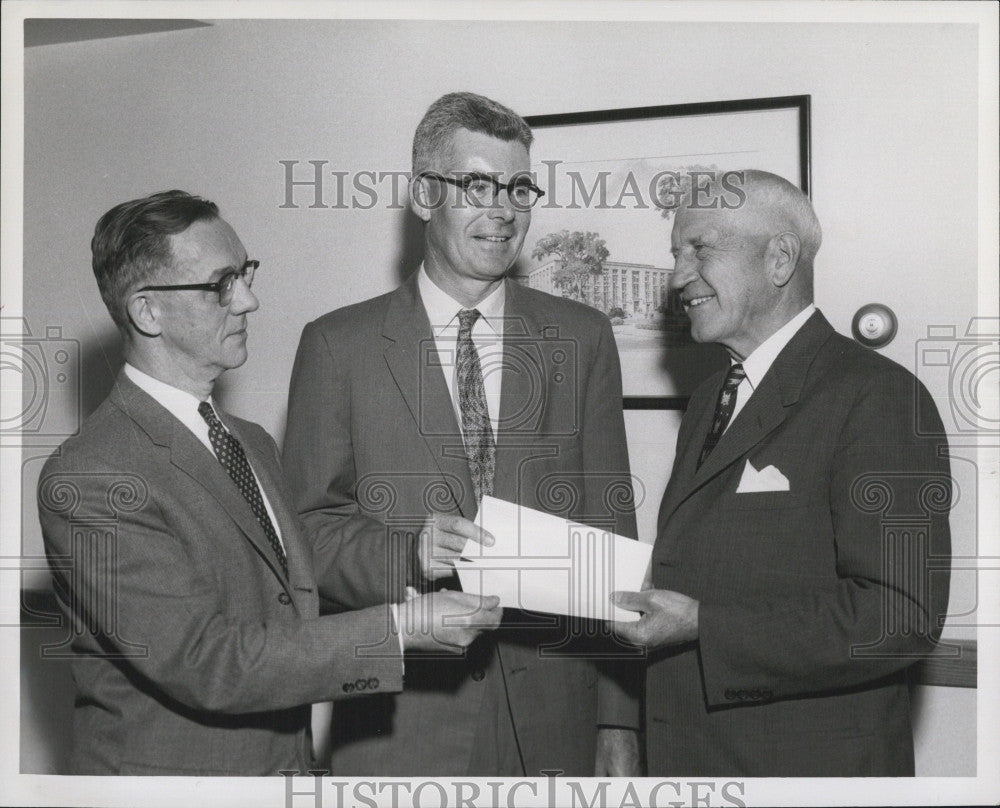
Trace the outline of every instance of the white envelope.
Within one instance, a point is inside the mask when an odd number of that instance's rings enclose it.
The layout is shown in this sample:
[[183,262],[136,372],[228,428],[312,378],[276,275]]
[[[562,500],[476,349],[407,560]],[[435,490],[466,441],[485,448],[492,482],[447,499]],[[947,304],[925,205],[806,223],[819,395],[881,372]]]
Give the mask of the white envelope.
[[455,564],[464,592],[498,596],[503,607],[605,620],[632,622],[639,618],[639,613],[619,608],[609,602],[612,591],[639,591],[651,561],[651,545],[492,497],[483,497],[476,522],[494,535],[496,542],[489,548],[470,540]]
[[748,459],[737,489],[736,493],[781,492],[786,492],[790,490],[789,480],[773,465],[769,465],[758,471]]

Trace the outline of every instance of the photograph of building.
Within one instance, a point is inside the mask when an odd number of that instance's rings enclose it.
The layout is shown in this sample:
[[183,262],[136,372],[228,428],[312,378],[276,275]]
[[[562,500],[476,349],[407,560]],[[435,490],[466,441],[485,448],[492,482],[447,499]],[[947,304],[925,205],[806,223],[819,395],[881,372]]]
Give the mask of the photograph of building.
[[[625,318],[635,317],[652,318],[669,298],[668,282],[673,269],[643,264],[618,261],[604,261],[602,273],[586,275],[581,279],[579,300],[612,316],[613,309],[621,309]],[[561,285],[559,279],[562,262],[557,258],[545,263],[518,279],[528,287],[545,291],[558,296],[577,297],[571,293],[568,285]]]

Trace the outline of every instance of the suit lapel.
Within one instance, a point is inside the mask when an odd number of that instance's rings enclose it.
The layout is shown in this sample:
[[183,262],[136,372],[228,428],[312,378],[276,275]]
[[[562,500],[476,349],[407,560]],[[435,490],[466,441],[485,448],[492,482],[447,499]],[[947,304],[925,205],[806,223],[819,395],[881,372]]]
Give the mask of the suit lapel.
[[687,499],[725,469],[748,454],[786,419],[788,408],[797,403],[808,370],[819,349],[835,332],[818,310],[811,316],[780,353],[756,390],[700,468],[695,467],[710,426],[722,379],[712,387],[713,394],[710,400],[701,404],[702,411],[697,423],[683,449],[683,456],[674,472],[679,481],[675,488],[672,479],[665,498],[660,518],[661,529],[667,518]]
[[443,374],[450,371],[451,362],[442,370],[437,354],[430,323],[417,289],[417,276],[415,272],[391,295],[382,331],[385,341],[384,356],[388,369],[416,425],[417,433],[425,443],[452,494],[454,500],[463,515],[471,519],[475,517],[476,505],[471,476],[459,428]]
[[168,449],[171,463],[198,483],[214,498],[240,529],[283,585],[287,585],[273,552],[249,505],[218,460],[183,424],[130,380],[123,371],[119,376],[111,397],[118,407],[145,431],[153,442]]
[[[544,434],[542,420],[544,413],[543,403],[549,401],[548,390],[538,388],[548,382],[540,347],[542,326],[536,315],[518,293],[520,287],[515,283],[505,279],[505,302],[503,324],[503,354],[500,407],[498,423],[496,466],[494,478],[494,491],[497,496],[512,501],[520,501],[520,493],[517,489],[519,460],[524,454],[516,450],[526,442],[525,437]],[[540,443],[530,440],[533,450],[537,453]]]
[[[676,508],[687,494],[697,468],[697,462],[705,437],[708,433],[714,413],[714,407],[726,374],[720,372],[713,381],[706,382],[706,388],[712,395],[692,395],[688,412],[682,424],[678,439],[674,464],[661,506],[658,518],[658,530],[661,531],[666,519]],[[689,419],[695,420],[688,426]]]
[[207,448],[198,441],[185,426],[178,422],[171,446],[171,462],[210,492],[236,523],[244,535],[253,545],[264,561],[284,585],[284,576],[263,530],[257,522],[252,510],[227,472]]
[[249,537],[259,549],[263,557],[290,594],[295,595],[294,588],[309,590],[313,589],[311,552],[305,546],[298,527],[297,518],[293,516],[286,506],[286,500],[276,479],[271,473],[271,465],[269,460],[270,448],[254,442],[251,436],[244,434],[228,415],[217,408],[219,417],[242,444],[277,523],[288,564],[289,575],[286,581],[273,551],[262,530],[258,528],[255,542],[253,534]]
[[[696,489],[748,452],[785,419],[785,413],[778,384],[767,382],[766,377],[701,466],[696,470],[692,479],[692,489]],[[695,454],[700,454],[701,446],[697,446]]]

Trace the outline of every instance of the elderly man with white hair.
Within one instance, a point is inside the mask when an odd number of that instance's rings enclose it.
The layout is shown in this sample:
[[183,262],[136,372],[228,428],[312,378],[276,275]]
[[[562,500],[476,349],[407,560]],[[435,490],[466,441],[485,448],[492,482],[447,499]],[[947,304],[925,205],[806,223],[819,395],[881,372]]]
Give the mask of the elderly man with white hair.
[[717,177],[711,188],[698,188],[678,209],[671,238],[676,267],[671,280],[690,316],[695,341],[722,343],[731,355],[731,368],[710,378],[694,393],[680,428],[672,475],[661,505],[651,569],[652,589],[615,595],[618,605],[642,613],[638,622],[617,624],[620,635],[647,648],[646,729],[650,776],[901,776],[915,773],[906,669],[938,639],[948,600],[950,478],[946,444],[939,418],[926,390],[906,369],[836,333],[813,303],[813,263],[822,238],[819,223],[805,194],[773,173],[736,171],[741,202],[732,208],[723,204],[723,191],[734,186],[733,176]]

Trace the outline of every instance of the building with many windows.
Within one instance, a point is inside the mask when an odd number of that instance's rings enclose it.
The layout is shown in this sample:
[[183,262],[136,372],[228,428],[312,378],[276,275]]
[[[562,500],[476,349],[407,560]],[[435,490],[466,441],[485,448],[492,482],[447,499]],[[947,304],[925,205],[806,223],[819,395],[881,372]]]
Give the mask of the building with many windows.
[[[613,308],[620,308],[627,317],[652,317],[663,302],[668,299],[668,281],[673,270],[650,265],[615,261],[604,261],[602,274],[587,276],[582,283],[580,300],[608,314]],[[569,291],[559,287],[556,281],[556,274],[561,267],[560,259],[553,259],[517,279],[529,287],[560,296],[571,296]]]

